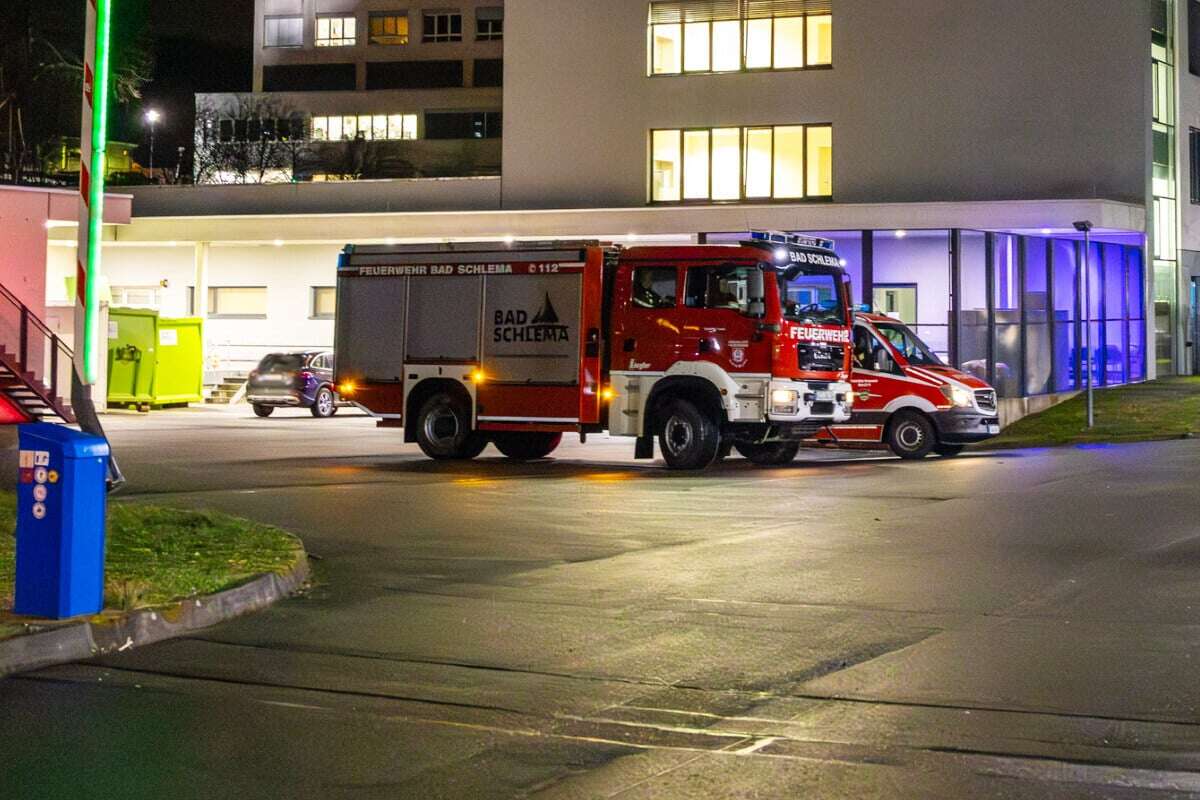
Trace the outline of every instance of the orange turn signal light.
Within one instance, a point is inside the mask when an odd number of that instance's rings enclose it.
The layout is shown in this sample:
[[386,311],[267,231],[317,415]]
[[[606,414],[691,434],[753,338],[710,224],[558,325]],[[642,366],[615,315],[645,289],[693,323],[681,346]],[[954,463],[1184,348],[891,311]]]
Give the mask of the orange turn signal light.
[[338,385],[338,393],[342,396],[348,397],[353,395],[357,390],[358,387],[354,381],[347,380]]

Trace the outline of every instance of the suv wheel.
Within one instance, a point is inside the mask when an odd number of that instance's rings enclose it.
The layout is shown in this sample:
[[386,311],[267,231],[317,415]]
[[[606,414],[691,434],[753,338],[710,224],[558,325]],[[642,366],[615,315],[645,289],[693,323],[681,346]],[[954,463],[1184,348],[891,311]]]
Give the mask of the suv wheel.
[[936,444],[935,432],[932,425],[924,415],[911,411],[900,411],[894,415],[888,427],[886,436],[887,444],[894,454],[903,459],[922,459],[930,453]]
[[265,418],[271,416],[274,410],[274,406],[270,406],[255,404],[251,406],[256,416]]
[[464,404],[448,394],[439,393],[427,400],[419,411],[416,423],[416,436],[419,447],[428,457],[438,460],[453,460],[470,459],[479,455],[487,444],[486,436],[472,429],[470,413]]
[[684,470],[693,470],[706,468],[716,460],[720,447],[720,434],[717,424],[703,413],[690,401],[678,398],[667,405],[663,414],[659,437],[661,450],[669,468]]
[[764,466],[776,466],[789,463],[794,460],[800,449],[800,442],[774,442],[765,444],[741,443],[735,445],[738,452],[748,460],[757,465]]
[[562,440],[562,433],[536,432],[497,432],[492,434],[492,442],[503,455],[513,460],[524,461],[536,460],[546,457],[556,449]]
[[336,412],[337,408],[332,390],[327,386],[323,386],[318,391],[314,399],[314,402],[310,409],[313,416],[319,418],[328,418],[333,416]]

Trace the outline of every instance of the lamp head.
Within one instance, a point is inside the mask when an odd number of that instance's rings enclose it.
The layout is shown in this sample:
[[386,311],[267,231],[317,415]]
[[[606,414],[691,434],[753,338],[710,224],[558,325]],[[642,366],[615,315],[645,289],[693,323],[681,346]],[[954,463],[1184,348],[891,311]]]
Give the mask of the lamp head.
[[1077,221],[1072,224],[1075,230],[1081,233],[1085,233],[1090,232],[1093,228],[1093,222],[1085,220],[1083,221]]

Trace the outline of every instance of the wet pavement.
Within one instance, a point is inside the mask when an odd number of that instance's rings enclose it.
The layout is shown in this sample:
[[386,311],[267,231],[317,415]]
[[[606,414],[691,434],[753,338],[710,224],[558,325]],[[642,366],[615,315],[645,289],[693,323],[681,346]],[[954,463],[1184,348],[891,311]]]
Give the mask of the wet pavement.
[[313,591],[256,616],[96,663],[59,667],[0,681],[0,797],[247,798],[1079,797],[1200,797],[1200,441],[995,453],[904,463],[870,453],[806,452],[790,467],[761,469],[736,458],[704,474],[676,474],[632,458],[632,442],[603,439],[563,446],[552,461],[510,464],[491,450],[469,464],[434,464],[363,416],[316,420],[302,412],[257,419],[246,409],[109,415],[105,421],[131,485],[121,499],[230,511],[295,530],[316,558]]

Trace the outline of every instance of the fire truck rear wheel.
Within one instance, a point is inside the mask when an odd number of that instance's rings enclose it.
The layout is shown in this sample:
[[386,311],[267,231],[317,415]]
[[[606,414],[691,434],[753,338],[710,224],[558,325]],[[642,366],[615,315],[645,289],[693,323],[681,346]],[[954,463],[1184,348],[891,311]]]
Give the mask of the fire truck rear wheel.
[[558,447],[562,439],[562,433],[526,432],[497,432],[492,434],[492,442],[503,455],[513,460],[524,461],[536,460],[546,457]]
[[762,444],[739,443],[735,445],[738,452],[749,461],[760,466],[777,466],[792,462],[798,453],[801,445],[797,442],[774,442]]
[[660,448],[667,464],[671,469],[692,470],[707,468],[716,460],[720,447],[720,432],[716,423],[702,412],[690,401],[676,398],[667,405],[661,417]]
[[903,459],[915,460],[924,458],[932,451],[936,444],[936,435],[932,424],[924,415],[911,411],[900,411],[895,414],[888,426],[886,437],[887,443],[893,453]]
[[448,394],[436,394],[423,404],[418,415],[416,436],[419,447],[429,457],[436,460],[462,460],[476,458],[487,445],[487,437],[471,428],[471,415],[463,403]]

